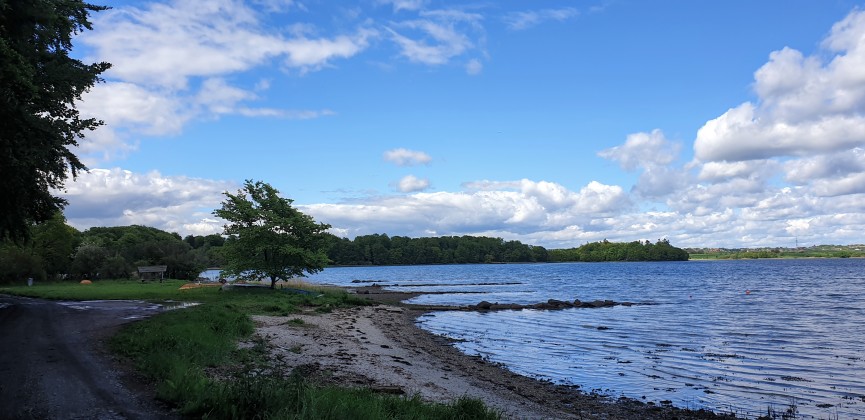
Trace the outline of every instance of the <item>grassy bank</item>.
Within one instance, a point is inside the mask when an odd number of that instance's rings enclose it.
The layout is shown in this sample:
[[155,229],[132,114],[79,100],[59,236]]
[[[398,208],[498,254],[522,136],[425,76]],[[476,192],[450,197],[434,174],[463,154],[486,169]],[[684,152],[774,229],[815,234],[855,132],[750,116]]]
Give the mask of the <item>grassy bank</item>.
[[[208,418],[372,419],[387,418],[436,419],[498,418],[497,414],[485,407],[480,401],[464,398],[447,405],[426,403],[417,398],[375,394],[368,390],[316,386],[306,381],[301,368],[288,372],[267,357],[268,346],[252,336],[254,329],[249,314],[288,315],[307,307],[324,312],[341,307],[368,303],[341,290],[319,289],[311,295],[265,290],[222,292],[215,288],[178,289],[184,282],[146,283],[119,281],[101,281],[88,286],[71,283],[48,284],[29,287],[2,287],[0,292],[32,297],[78,300],[111,299],[131,299],[193,301],[204,304],[180,310],[170,311],[126,326],[110,342],[112,350],[125,357],[157,384],[157,397],[174,405],[185,415]],[[241,341],[251,344],[240,349],[236,344]]]

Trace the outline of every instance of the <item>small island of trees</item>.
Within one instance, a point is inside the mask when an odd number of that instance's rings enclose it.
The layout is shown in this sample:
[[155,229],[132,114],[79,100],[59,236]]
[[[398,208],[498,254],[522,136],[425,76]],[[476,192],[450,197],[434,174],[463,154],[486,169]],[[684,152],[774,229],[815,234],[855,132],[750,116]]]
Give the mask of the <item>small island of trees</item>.
[[672,246],[667,239],[661,239],[655,243],[638,241],[623,243],[605,241],[589,243],[577,248],[550,250],[550,261],[559,262],[598,262],[629,261],[687,261],[689,257],[688,251]]

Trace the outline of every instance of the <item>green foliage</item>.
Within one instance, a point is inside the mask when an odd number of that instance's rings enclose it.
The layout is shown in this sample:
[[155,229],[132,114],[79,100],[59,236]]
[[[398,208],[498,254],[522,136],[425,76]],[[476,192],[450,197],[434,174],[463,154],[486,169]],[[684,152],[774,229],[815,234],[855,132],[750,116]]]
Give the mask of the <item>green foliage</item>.
[[292,207],[292,200],[280,197],[278,191],[268,184],[260,181],[254,182],[248,180],[237,194],[225,193],[226,198],[221,208],[214,211],[215,215],[226,220],[225,233],[228,237],[221,252],[225,260],[224,273],[241,278],[270,279],[272,289],[278,280],[286,280],[322,270],[327,264],[324,232],[331,226],[315,222],[313,218]]
[[353,241],[346,238],[339,238],[333,235],[328,235],[328,257],[334,265],[408,265],[518,262],[544,262],[548,260],[548,251],[542,247],[523,244],[518,241],[505,241],[499,238],[464,236],[411,238],[400,236],[389,237],[385,234],[374,234],[356,237]]
[[21,280],[29,278],[33,278],[38,281],[46,280],[47,275],[38,256],[30,252],[25,248],[9,243],[0,244],[0,280],[5,283],[10,283],[16,280]]
[[72,260],[73,253],[80,240],[80,233],[66,224],[62,214],[56,213],[52,218],[40,224],[30,226],[27,235],[27,239],[20,240],[16,243],[10,240],[0,241],[0,282],[7,283],[28,278],[33,278],[37,280],[54,280],[66,273]]
[[73,35],[90,28],[89,13],[106,9],[76,0],[1,0],[0,5],[0,99],[0,179],[0,198],[0,239],[7,238],[19,241],[27,238],[30,223],[49,220],[66,204],[65,200],[52,195],[51,191],[61,188],[69,173],[73,176],[86,168],[70,150],[86,132],[100,126],[102,122],[92,118],[82,120],[74,103],[99,80],[99,75],[111,66],[107,63],[86,64],[69,56]]
[[561,262],[593,262],[616,261],[685,261],[689,259],[689,254],[684,250],[673,246],[665,239],[652,244],[648,240],[644,243],[639,241],[624,243],[617,243],[605,241],[589,243],[577,248],[550,250],[550,261]]
[[81,235],[83,244],[79,247],[73,260],[71,273],[77,278],[128,278],[135,272],[137,266],[158,265],[166,265],[169,270],[165,273],[168,277],[182,279],[194,279],[211,262],[201,253],[195,253],[190,245],[176,234],[145,226],[134,225],[128,226],[90,228]]

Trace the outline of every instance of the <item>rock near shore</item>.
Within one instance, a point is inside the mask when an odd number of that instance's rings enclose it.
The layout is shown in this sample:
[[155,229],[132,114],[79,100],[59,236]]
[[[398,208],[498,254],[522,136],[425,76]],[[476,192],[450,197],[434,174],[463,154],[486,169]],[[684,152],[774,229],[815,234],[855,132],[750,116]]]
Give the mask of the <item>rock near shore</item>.
[[576,298],[573,302],[554,299],[550,299],[546,302],[525,305],[512,303],[507,304],[493,303],[486,301],[482,301],[475,305],[470,305],[465,308],[469,310],[485,311],[492,310],[521,310],[525,309],[548,310],[556,310],[572,308],[597,308],[619,306],[630,306],[634,303],[626,302],[617,302],[610,300],[596,300],[583,302]]

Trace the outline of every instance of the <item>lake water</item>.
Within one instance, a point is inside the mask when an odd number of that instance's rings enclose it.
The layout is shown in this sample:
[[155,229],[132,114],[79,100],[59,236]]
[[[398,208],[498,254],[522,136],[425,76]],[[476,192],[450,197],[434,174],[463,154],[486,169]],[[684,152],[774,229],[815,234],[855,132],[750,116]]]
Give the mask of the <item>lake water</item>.
[[393,290],[446,293],[420,295],[410,303],[457,305],[475,304],[480,301],[529,304],[553,299],[568,300],[607,299],[647,304],[607,308],[548,311],[532,310],[485,312],[440,311],[421,317],[417,323],[424,329],[459,340],[455,345],[465,353],[481,356],[524,375],[572,385],[614,397],[623,396],[658,403],[667,400],[680,407],[702,408],[748,416],[764,415],[769,407],[781,413],[794,404],[801,418],[865,418],[865,259],[813,259],[805,260],[759,260],[646,263],[592,263],[331,268],[311,277],[309,281],[353,287],[374,282]]

